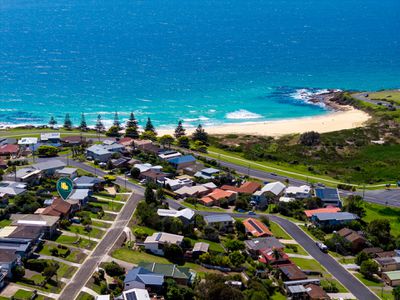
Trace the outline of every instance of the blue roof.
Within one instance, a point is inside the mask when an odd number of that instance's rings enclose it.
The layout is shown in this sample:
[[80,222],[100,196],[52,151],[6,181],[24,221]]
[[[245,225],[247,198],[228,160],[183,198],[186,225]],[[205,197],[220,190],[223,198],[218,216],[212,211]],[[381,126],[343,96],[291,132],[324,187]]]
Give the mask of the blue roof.
[[168,158],[168,162],[172,163],[173,164],[179,164],[191,162],[195,162],[197,160],[191,155],[186,155],[182,156],[176,157],[169,159]]
[[164,275],[156,273],[154,273],[146,269],[141,267],[137,267],[129,271],[128,272],[124,280],[124,284],[125,283],[133,281],[138,281],[146,285],[159,285],[159,286],[163,285],[164,281]]
[[96,177],[84,176],[82,176],[75,179],[74,178],[74,183],[78,185],[92,185],[103,182],[103,180]]
[[212,215],[208,215],[204,216],[204,221],[205,219],[206,223],[210,223],[227,222],[232,222],[235,220],[228,214],[214,214]]
[[316,197],[320,198],[322,200],[340,200],[340,198],[337,189],[333,188],[316,188],[315,191]]
[[319,220],[320,221],[324,221],[335,220],[339,221],[354,220],[358,219],[358,216],[354,214],[347,212],[338,212],[336,213],[315,213],[313,216],[313,218],[315,218]]

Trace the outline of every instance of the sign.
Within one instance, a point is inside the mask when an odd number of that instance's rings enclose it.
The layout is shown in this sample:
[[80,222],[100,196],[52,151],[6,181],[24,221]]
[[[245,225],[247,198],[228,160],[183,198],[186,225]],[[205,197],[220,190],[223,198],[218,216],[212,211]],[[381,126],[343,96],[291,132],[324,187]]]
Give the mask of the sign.
[[64,177],[62,178],[60,178],[57,182],[57,190],[62,199],[65,200],[70,196],[73,190],[73,183],[70,178]]

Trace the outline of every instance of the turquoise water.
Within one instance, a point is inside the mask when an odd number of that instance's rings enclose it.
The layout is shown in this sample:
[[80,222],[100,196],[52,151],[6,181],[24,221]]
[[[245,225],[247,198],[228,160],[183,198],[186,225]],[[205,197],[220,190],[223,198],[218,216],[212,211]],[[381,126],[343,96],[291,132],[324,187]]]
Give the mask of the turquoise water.
[[142,125],[149,115],[157,126],[169,126],[181,119],[188,125],[256,121],[318,115],[326,113],[326,109],[306,103],[298,97],[298,90],[333,88],[363,90],[400,87],[400,1],[396,0],[321,0],[264,0],[255,1],[223,0],[179,1],[175,0],[121,1],[0,0],[0,123],[13,124],[46,123],[52,114],[62,123],[65,112],[70,113],[76,125],[81,112],[85,112],[87,120],[92,124],[100,112],[108,124],[117,110],[123,119],[133,110]]

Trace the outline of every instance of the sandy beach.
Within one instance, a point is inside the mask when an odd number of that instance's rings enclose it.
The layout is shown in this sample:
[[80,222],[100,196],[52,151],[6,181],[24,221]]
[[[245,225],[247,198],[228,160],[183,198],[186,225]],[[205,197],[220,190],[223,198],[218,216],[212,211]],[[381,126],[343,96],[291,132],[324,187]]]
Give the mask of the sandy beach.
[[[258,122],[251,122],[232,124],[225,124],[220,126],[204,127],[209,134],[244,134],[270,136],[279,136],[296,133],[303,133],[309,131],[316,131],[320,133],[336,131],[345,129],[349,129],[363,126],[370,118],[369,114],[351,107],[347,107],[340,111],[334,111],[325,115],[320,116],[272,121]],[[158,130],[159,135],[168,134],[173,134],[173,130]],[[188,134],[192,133],[194,129],[191,128],[186,130]]]

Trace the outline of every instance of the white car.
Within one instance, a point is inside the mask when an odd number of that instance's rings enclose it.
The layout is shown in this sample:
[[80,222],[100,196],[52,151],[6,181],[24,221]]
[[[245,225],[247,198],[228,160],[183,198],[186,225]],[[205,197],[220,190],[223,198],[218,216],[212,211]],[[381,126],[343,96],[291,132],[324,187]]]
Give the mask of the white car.
[[316,242],[317,247],[323,252],[326,253],[328,252],[328,247],[324,244],[320,242]]

